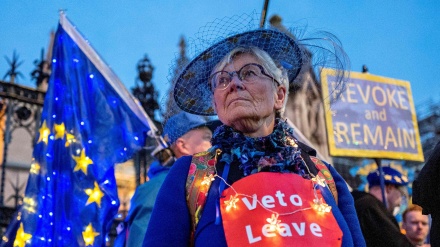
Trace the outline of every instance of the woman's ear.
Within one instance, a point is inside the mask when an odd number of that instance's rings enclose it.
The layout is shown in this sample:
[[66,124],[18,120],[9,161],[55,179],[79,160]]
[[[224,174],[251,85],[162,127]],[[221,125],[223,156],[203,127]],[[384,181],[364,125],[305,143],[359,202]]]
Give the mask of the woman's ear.
[[274,107],[277,111],[278,110],[282,109],[284,105],[284,101],[287,100],[286,97],[286,87],[282,85],[281,85],[276,88],[275,97],[275,103]]

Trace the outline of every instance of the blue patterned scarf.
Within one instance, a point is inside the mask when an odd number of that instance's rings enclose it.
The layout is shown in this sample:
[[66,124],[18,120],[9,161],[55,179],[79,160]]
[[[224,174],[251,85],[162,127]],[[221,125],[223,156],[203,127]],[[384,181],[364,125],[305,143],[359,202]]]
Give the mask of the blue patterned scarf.
[[301,150],[298,148],[297,141],[294,137],[293,130],[285,121],[276,118],[274,130],[269,136],[254,138],[248,137],[228,126],[224,125],[217,128],[212,139],[212,144],[214,149],[220,148],[222,151],[220,162],[229,163],[231,166],[238,165],[244,176],[247,176],[262,171],[289,173],[295,173],[310,180],[310,176],[305,163],[301,156]]

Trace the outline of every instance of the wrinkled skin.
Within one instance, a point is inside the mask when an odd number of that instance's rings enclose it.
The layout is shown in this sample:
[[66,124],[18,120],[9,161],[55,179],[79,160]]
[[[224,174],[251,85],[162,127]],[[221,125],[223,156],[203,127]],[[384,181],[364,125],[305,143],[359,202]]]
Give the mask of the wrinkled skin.
[[[278,85],[271,78],[264,76],[260,77],[256,83],[250,84],[243,83],[237,76],[234,76],[231,82],[225,90],[214,90],[214,106],[219,118],[221,122],[237,130],[250,137],[262,137],[271,134],[273,130],[275,117],[275,112],[283,107],[283,103],[286,98],[286,86]],[[225,66],[223,70],[230,72],[239,70],[244,65],[250,63],[258,63],[258,61],[253,55],[247,54],[241,54],[235,57],[233,61]]]

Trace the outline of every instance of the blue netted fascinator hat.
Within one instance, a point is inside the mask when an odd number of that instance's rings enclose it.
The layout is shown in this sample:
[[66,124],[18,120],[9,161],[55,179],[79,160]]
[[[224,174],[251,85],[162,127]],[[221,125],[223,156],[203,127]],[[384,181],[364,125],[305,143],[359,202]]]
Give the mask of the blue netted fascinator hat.
[[294,81],[300,70],[302,62],[302,53],[298,45],[293,38],[284,33],[274,29],[258,29],[231,36],[215,44],[193,59],[185,68],[176,80],[174,92],[174,98],[178,106],[183,110],[192,113],[202,115],[214,115],[215,113],[211,103],[212,92],[209,86],[208,79],[215,65],[228,53],[236,47],[254,46],[267,52],[270,56],[286,66],[291,67],[288,71],[289,78]]
[[[320,66],[324,66],[322,55],[314,56],[314,50],[319,50],[336,55],[335,48],[340,46],[335,42],[331,42],[331,47],[329,48],[312,41],[322,41],[326,39],[298,39],[298,35],[294,34],[290,31],[278,29],[274,27],[266,28],[258,28],[258,24],[255,13],[252,15],[243,15],[226,18],[210,23],[199,31],[196,38],[190,41],[190,43],[194,56],[186,65],[181,67],[177,74],[172,80],[174,87],[173,94],[175,102],[179,108],[187,112],[199,115],[209,116],[216,115],[214,110],[212,101],[213,93],[209,82],[209,78],[214,68],[229,52],[238,47],[256,47],[266,52],[274,61],[277,66],[285,70],[288,76],[289,82],[292,83],[297,80],[302,71],[307,70],[311,67]],[[344,59],[335,58],[337,59],[331,59],[336,66],[330,66],[339,68],[344,67]],[[326,37],[327,43],[333,40]],[[311,43],[315,43],[311,46],[307,46]],[[325,59],[326,63],[331,60]],[[310,65],[307,69],[305,65]]]

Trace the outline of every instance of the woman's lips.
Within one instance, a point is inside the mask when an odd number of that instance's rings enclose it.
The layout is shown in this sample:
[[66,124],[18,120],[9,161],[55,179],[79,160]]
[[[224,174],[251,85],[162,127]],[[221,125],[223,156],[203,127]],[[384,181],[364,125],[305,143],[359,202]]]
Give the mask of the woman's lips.
[[238,98],[233,99],[229,102],[228,106],[234,103],[234,102],[243,101],[249,101],[249,100],[245,98],[240,97]]

